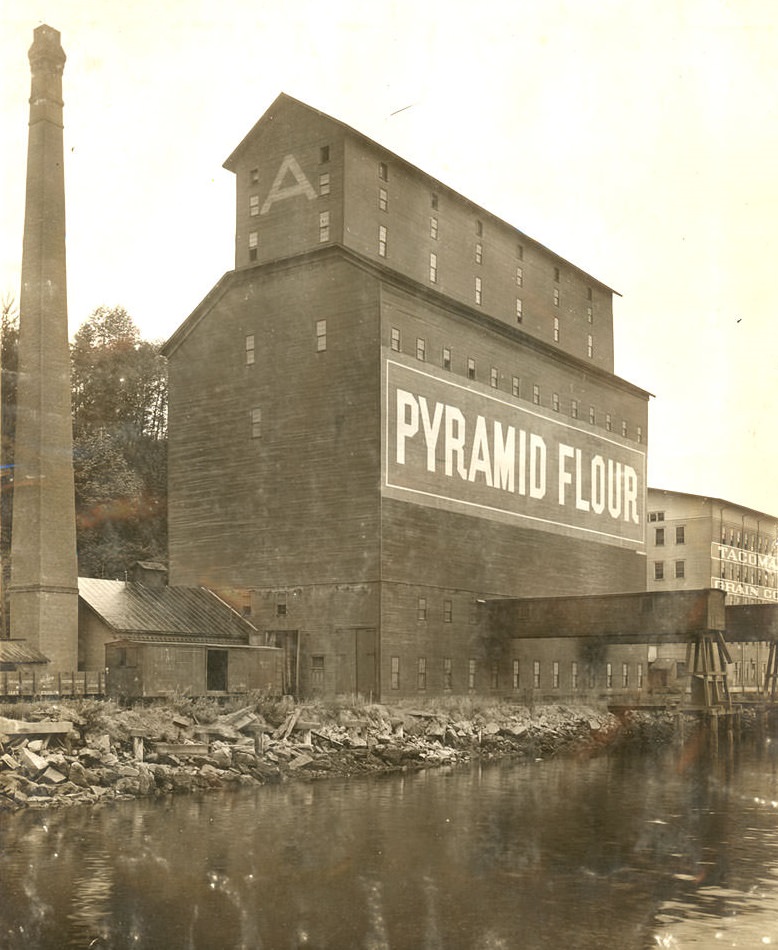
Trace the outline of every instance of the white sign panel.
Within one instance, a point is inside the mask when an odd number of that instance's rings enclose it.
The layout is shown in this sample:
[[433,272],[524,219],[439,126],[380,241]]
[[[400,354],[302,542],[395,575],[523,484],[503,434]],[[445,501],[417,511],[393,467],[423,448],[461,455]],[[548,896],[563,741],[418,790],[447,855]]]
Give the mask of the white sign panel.
[[645,453],[610,434],[581,426],[563,417],[557,419],[535,407],[520,406],[503,395],[478,390],[387,359],[385,402],[385,487],[427,504],[444,505],[475,514],[503,515],[531,527],[579,534],[605,541],[644,544]]

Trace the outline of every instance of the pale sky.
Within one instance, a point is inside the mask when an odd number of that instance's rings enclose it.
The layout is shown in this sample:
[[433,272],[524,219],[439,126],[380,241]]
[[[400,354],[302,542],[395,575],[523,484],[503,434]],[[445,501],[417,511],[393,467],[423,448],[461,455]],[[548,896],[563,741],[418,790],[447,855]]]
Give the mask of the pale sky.
[[522,230],[624,295],[614,301],[616,373],[656,395],[649,407],[649,485],[722,498],[778,515],[777,363],[778,165],[778,4],[773,0],[448,0],[316,0],[132,0],[4,0],[0,14],[2,224],[0,228],[0,293],[19,296],[30,75],[27,54],[34,28],[44,22],[61,31],[67,61],[64,76],[69,305],[72,332],[100,305],[123,305],[148,339],[166,339],[233,263],[234,177],[221,164],[281,90],[347,123]]

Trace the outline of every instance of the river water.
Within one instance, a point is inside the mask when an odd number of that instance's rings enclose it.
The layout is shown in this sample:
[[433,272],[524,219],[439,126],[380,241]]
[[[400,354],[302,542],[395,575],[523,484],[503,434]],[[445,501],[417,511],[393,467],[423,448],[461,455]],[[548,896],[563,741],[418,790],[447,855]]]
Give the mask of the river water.
[[731,947],[756,948],[778,943],[778,740],[764,738],[721,750],[715,759],[692,740],[685,747],[654,754],[514,762],[386,776],[247,789],[232,792],[0,816],[0,947],[4,948],[159,948],[163,950],[296,950],[302,948],[349,950],[465,950]]

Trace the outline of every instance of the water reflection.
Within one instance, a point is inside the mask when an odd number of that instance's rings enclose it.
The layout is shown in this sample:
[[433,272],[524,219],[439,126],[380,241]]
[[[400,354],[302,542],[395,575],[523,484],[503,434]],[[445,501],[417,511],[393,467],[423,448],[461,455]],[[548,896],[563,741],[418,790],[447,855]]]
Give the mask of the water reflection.
[[65,811],[2,816],[0,946],[11,948],[238,948],[275,950],[364,948],[368,950],[477,950],[616,947],[761,946],[778,938],[778,770],[772,744],[726,748],[715,761],[693,740],[681,753],[500,765],[459,771],[443,770],[344,783],[339,781]]

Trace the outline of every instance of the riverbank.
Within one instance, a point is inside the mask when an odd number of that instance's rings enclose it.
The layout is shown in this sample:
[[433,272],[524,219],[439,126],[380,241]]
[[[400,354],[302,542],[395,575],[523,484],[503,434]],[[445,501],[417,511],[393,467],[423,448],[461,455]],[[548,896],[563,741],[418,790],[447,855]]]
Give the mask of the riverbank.
[[511,756],[537,759],[563,754],[592,755],[627,744],[658,745],[671,741],[674,734],[673,716],[665,713],[625,712],[618,717],[601,708],[555,705],[528,707],[466,699],[395,705],[352,703],[311,703],[299,706],[288,698],[278,701],[259,700],[223,707],[213,701],[181,699],[124,709],[111,701],[86,700],[13,704],[0,707],[0,810],[86,804],[200,790],[424,768]]

